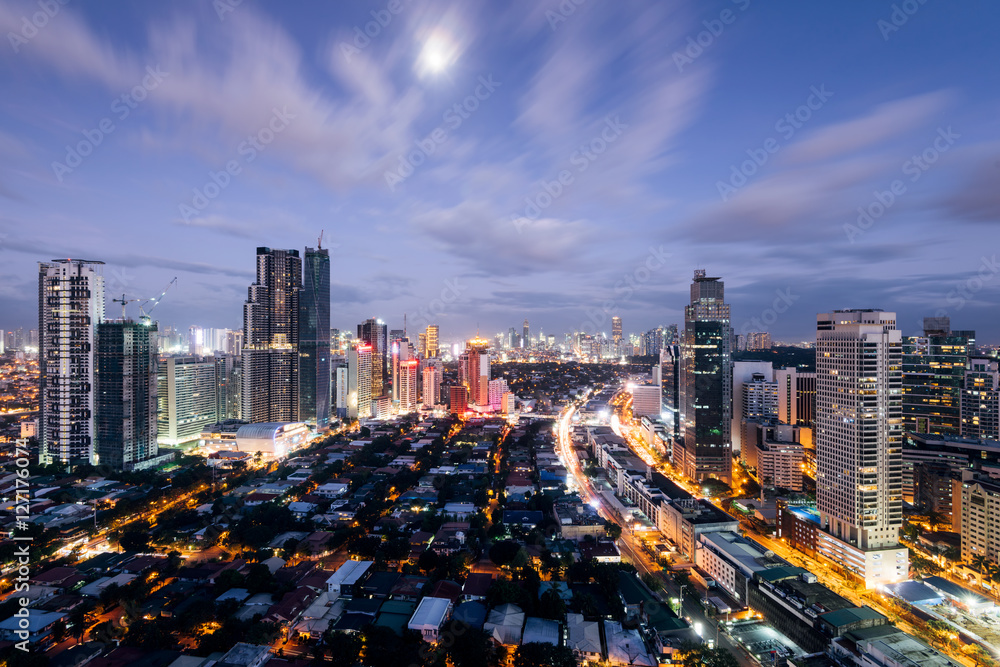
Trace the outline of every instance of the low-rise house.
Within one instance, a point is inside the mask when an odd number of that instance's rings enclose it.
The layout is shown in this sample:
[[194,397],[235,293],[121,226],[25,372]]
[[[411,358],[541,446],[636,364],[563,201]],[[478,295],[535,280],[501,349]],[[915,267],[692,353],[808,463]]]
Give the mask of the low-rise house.
[[525,618],[525,614],[519,606],[508,603],[491,610],[483,627],[483,628],[497,643],[507,646],[515,646],[520,645]]
[[430,642],[436,642],[442,627],[450,614],[453,605],[451,599],[427,596],[421,599],[407,626],[410,629],[420,632],[424,640]]
[[327,579],[327,590],[332,601],[341,596],[348,597],[353,597],[356,593],[358,586],[374,563],[373,561],[357,561],[349,560],[342,565]]
[[546,643],[557,647],[560,643],[560,625],[557,621],[534,617],[527,617],[522,635],[521,644],[534,643]]
[[570,613],[567,617],[567,626],[568,634],[567,645],[572,651],[579,662],[589,661],[596,662],[600,660],[602,655],[602,649],[599,623],[595,621],[585,621],[583,615]]
[[478,600],[485,600],[488,591],[493,582],[493,578],[492,574],[486,573],[470,573],[465,580],[462,590],[462,599],[467,601]]

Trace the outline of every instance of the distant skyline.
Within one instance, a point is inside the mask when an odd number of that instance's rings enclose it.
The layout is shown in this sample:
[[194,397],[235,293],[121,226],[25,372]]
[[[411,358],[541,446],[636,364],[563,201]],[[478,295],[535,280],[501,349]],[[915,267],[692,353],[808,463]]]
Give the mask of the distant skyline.
[[38,2],[0,4],[0,87],[0,328],[37,328],[37,262],[64,256],[103,260],[108,299],[123,292],[150,298],[179,277],[154,316],[163,325],[239,328],[257,247],[313,248],[322,229],[332,263],[331,327],[352,331],[369,316],[381,318],[393,328],[438,323],[444,340],[521,328],[524,319],[553,336],[583,328],[611,333],[611,316],[621,315],[626,334],[681,322],[694,268],[724,279],[735,331],[764,329],[780,341],[814,340],[816,312],[875,307],[897,312],[903,335],[917,334],[924,316],[948,315],[955,329],[975,329],[980,343],[999,343],[1000,91],[995,34],[1000,7],[987,1],[914,4],[914,13],[898,13],[892,1],[850,6],[748,0],[608,3],[585,1],[297,3],[294,8],[250,2],[139,4],[117,1],[61,5],[37,27]]

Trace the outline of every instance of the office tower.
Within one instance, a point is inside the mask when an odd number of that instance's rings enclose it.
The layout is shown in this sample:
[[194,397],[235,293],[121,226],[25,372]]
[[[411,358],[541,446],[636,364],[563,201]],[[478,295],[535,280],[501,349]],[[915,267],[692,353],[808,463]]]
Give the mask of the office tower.
[[523,324],[523,334],[521,340],[521,347],[526,348],[530,347],[529,322],[526,317]]
[[196,440],[205,427],[222,420],[217,411],[217,373],[214,359],[195,356],[168,357],[159,365],[158,382],[158,444],[173,446]]
[[330,327],[330,260],[328,249],[306,247],[303,268],[303,284],[299,307],[299,370],[299,420],[315,425],[316,431],[323,432],[329,428],[331,408]]
[[157,456],[157,327],[155,323],[135,322],[130,319],[98,323],[96,333],[96,351],[94,357],[95,448],[97,463],[121,470],[134,470],[137,464]]
[[1000,484],[985,475],[978,476],[970,470],[963,473],[961,488],[960,533],[961,557],[963,562],[972,562],[978,555],[993,563],[1000,561]]
[[215,402],[216,421],[220,422],[230,419],[239,419],[241,414],[242,382],[242,375],[241,356],[221,354],[213,358],[209,357],[205,361],[212,361],[214,366]]
[[671,324],[666,327],[663,332],[663,345],[666,346],[679,344],[678,325],[676,324]]
[[193,325],[189,327],[187,340],[188,342],[188,349],[187,351],[189,355],[200,355],[203,347],[203,331],[201,327]]
[[241,356],[243,345],[243,330],[228,330],[226,333],[226,344],[224,349],[227,355]]
[[650,416],[648,417],[659,418],[662,410],[662,386],[658,383],[651,385],[637,385],[632,390],[632,412],[635,417]]
[[[773,371],[772,362],[755,361],[736,361],[732,364],[732,417],[730,430],[732,443],[732,449],[733,453],[742,451],[742,431],[741,424],[744,419],[753,418],[749,415],[745,401],[747,395],[744,391],[745,384],[754,382],[756,377],[762,382],[772,383]],[[777,403],[777,385],[773,384],[766,389],[759,388]],[[775,403],[773,411],[773,418],[777,418],[777,406]],[[751,397],[756,398],[755,392]]]
[[775,381],[778,385],[778,419],[785,424],[812,428],[815,419],[816,401],[816,372],[804,372],[794,368],[783,368],[774,370]]
[[440,388],[441,382],[441,376],[440,369],[436,366],[432,364],[427,366],[423,369],[422,396],[422,403],[424,408],[431,409],[441,402]]
[[547,344],[549,348],[551,348],[555,347],[555,336],[550,334],[547,338]]
[[16,333],[12,330],[8,330],[5,335],[5,349],[8,351],[13,351],[17,349],[16,344]]
[[469,404],[469,392],[466,386],[462,385],[457,385],[449,387],[449,412],[452,414],[463,414],[466,410]]
[[6,335],[4,331],[0,329],[0,354],[5,353],[6,349]]
[[348,349],[347,396],[347,417],[352,420],[357,419],[368,419],[372,418],[373,350],[371,345],[362,343],[355,348]]
[[333,372],[333,385],[332,389],[333,397],[333,405],[337,419],[343,419],[347,418],[348,398],[348,390],[349,386],[348,377],[348,366],[345,360],[344,362],[334,363]]
[[975,353],[975,331],[951,331],[949,318],[945,317],[924,318],[924,331],[922,336],[906,336],[903,341],[903,417],[904,431],[945,435],[959,435],[961,431],[961,398],[966,366],[969,356]]
[[613,355],[618,358],[622,353],[622,319],[618,316],[612,316],[612,345]]
[[961,408],[961,436],[969,438],[1000,440],[1000,366],[997,359],[985,357],[972,357],[968,361],[965,369]]
[[817,498],[821,530],[818,536],[818,551],[864,580],[866,587],[905,580],[908,574],[907,548],[899,545],[898,538],[902,520],[902,334],[896,327],[896,313],[877,310],[845,310],[817,315],[816,370],[817,379],[816,418]]
[[37,350],[38,344],[38,329],[29,329],[26,341],[26,346]]
[[439,356],[439,326],[435,324],[427,326],[425,331],[426,341],[426,357],[431,358]]
[[242,407],[243,419],[252,423],[299,421],[299,380],[298,376],[299,314],[299,302],[301,289],[301,260],[297,249],[284,250],[258,247],[256,258],[256,280],[248,289],[248,297],[244,305],[244,347],[242,353]]
[[745,340],[745,347],[746,351],[757,351],[770,350],[772,347],[770,332],[747,332]]
[[509,390],[506,379],[502,378],[488,380],[488,403],[492,411],[498,411],[502,409],[502,402],[503,396],[509,392]]
[[400,364],[405,361],[409,360],[413,356],[408,338],[402,337],[391,340],[391,362],[392,366],[391,393],[391,398],[393,402],[398,404],[400,400],[400,395],[402,390],[400,380]]
[[760,373],[755,373],[749,382],[744,382],[741,389],[742,397],[742,415],[744,419],[751,419],[765,421],[776,421],[778,409],[778,388],[777,383],[769,380],[767,375]]
[[660,354],[661,382],[662,388],[663,418],[667,426],[667,435],[676,440],[680,431],[680,413],[679,394],[680,360],[679,347],[675,344],[669,344],[662,349]]
[[731,433],[731,341],[730,306],[724,302],[724,284],[719,277],[707,277],[705,270],[696,270],[691,288],[691,304],[685,307],[685,327],[681,352],[681,370],[679,386],[683,443],[678,456],[683,474],[698,481],[710,478],[716,478],[728,484],[731,480],[732,456]]
[[468,397],[469,405],[480,407],[485,407],[489,405],[488,385],[491,371],[490,366],[489,341],[478,337],[467,341],[465,353],[460,356],[460,380],[468,390]]
[[418,410],[418,377],[419,361],[416,359],[407,359],[400,362],[399,367],[399,404],[398,408],[399,414],[406,414]]
[[41,333],[39,355],[39,459],[42,464],[60,463],[74,465],[95,463],[94,434],[94,405],[93,382],[96,327],[104,319],[104,280],[101,271],[102,262],[67,259],[39,263],[39,329]]
[[373,398],[387,393],[390,388],[389,384],[387,326],[379,320],[369,319],[358,325],[358,340],[372,347],[372,381],[371,389]]
[[20,327],[14,331],[14,349],[19,350],[23,350],[25,346],[25,333],[23,327]]
[[418,349],[420,358],[427,358],[427,336],[426,332],[418,332]]
[[662,329],[656,328],[644,333],[641,340],[641,350],[640,354],[645,355],[654,356],[659,355],[659,352],[663,345]]

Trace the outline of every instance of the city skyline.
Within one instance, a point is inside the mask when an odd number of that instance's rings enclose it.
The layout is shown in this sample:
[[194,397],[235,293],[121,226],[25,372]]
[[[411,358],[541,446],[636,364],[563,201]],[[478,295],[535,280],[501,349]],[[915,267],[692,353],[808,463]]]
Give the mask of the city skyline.
[[9,328],[32,326],[34,263],[59,256],[105,260],[108,293],[152,297],[175,274],[180,279],[156,316],[162,324],[239,328],[240,304],[254,270],[244,259],[257,246],[304,249],[324,230],[331,263],[331,326],[345,330],[373,315],[398,326],[405,312],[415,327],[435,323],[456,340],[529,322],[553,334],[591,327],[609,334],[614,314],[634,333],[682,320],[687,278],[695,267],[726,278],[735,331],[758,318],[776,340],[809,340],[814,313],[835,308],[878,307],[898,311],[903,335],[919,334],[922,317],[949,315],[957,327],[980,331],[980,343],[998,343],[990,314],[1000,302],[1000,269],[985,237],[1000,215],[993,183],[997,174],[995,72],[968,64],[995,60],[997,46],[986,35],[996,7],[976,2],[957,8],[920,4],[914,13],[895,16],[891,4],[845,9],[739,2],[638,5],[624,12],[595,3],[514,4],[499,10],[470,2],[350,8],[307,3],[294,13],[242,3],[157,7],[64,5],[39,29],[24,28],[36,5],[9,2],[0,11],[8,46],[2,78],[10,99],[0,112],[0,142],[8,159],[0,175],[0,249],[6,263],[0,300]]

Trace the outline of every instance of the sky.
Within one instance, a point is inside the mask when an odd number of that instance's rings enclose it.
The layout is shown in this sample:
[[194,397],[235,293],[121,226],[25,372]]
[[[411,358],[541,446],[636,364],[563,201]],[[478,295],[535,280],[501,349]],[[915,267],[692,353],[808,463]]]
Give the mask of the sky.
[[37,262],[64,257],[103,260],[108,293],[153,297],[176,275],[177,282],[154,314],[161,325],[239,328],[257,246],[305,249],[321,238],[332,262],[332,326],[350,330],[370,316],[397,328],[438,323],[445,340],[531,325],[532,332],[610,331],[610,317],[620,315],[627,333],[682,321],[694,269],[723,277],[736,331],[769,331],[778,341],[814,340],[815,313],[855,307],[895,310],[904,333],[916,334],[923,316],[950,316],[954,329],[976,329],[981,342],[998,343],[1000,182],[1000,5],[990,0],[820,3],[794,1],[402,0],[272,3],[232,0],[158,3],[0,0],[0,328],[37,327]]

